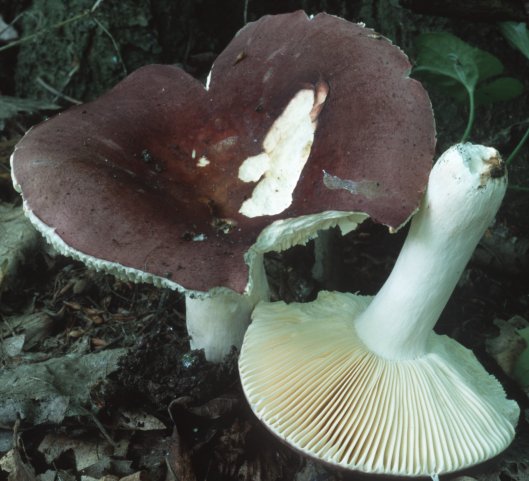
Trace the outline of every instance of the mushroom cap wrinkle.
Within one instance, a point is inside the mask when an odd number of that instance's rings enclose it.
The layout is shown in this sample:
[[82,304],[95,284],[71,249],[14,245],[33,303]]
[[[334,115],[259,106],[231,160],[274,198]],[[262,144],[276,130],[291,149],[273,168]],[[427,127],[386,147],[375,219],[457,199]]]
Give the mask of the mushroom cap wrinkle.
[[507,399],[501,384],[480,365],[473,353],[448,337],[435,334],[433,328],[476,244],[498,209],[506,189],[506,177],[502,161],[495,149],[465,144],[448,149],[433,168],[426,193],[391,275],[375,298],[343,293],[321,292],[316,301],[303,304],[259,303],[252,315],[253,321],[246,333],[239,361],[243,389],[252,409],[271,431],[302,452],[330,464],[370,473],[413,476],[425,476],[453,472],[483,462],[504,450],[512,442],[519,413],[517,403]]
[[[134,280],[149,281],[168,287],[201,293],[220,287],[242,293],[251,290],[251,261],[263,253],[251,254],[253,244],[275,250],[269,239],[275,238],[282,247],[305,242],[324,226],[348,223],[352,212],[361,212],[395,229],[406,221],[419,204],[433,157],[435,139],[434,120],[428,96],[420,84],[407,76],[411,67],[404,53],[371,30],[324,13],[309,18],[302,12],[265,17],[244,27],[215,61],[207,88],[178,67],[158,65],[142,67],[95,101],[72,108],[32,128],[18,144],[11,158],[14,185],[23,195],[25,208],[33,222],[60,251],[93,266]],[[262,242],[257,239],[265,227],[299,217],[304,218],[303,233],[280,238],[275,234],[292,232],[282,224]],[[324,171],[334,179],[331,187],[324,180]],[[261,200],[269,196],[272,211]]]

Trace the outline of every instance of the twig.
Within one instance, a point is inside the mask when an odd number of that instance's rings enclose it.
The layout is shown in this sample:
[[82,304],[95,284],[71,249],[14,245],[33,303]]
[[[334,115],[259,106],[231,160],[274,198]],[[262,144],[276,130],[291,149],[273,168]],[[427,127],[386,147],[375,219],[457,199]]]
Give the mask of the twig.
[[103,1],[104,0],[96,0],[94,4],[92,6],[90,10],[91,13],[93,13],[100,5]]
[[529,126],[517,145],[511,153],[507,159],[506,162],[507,165],[511,165],[510,164],[518,154],[522,148],[529,137]]
[[0,47],[0,52],[14,47],[32,40],[43,34],[47,33],[51,30],[57,29],[88,16],[92,15],[97,8],[99,7],[103,0],[97,0],[90,9],[85,10],[80,13],[55,24],[51,26],[40,29],[33,33]]
[[525,192],[529,192],[529,187],[525,186],[517,185],[509,185],[508,188],[517,191]]
[[101,29],[109,38],[116,52],[119,61],[123,71],[124,75],[127,75],[127,70],[125,64],[121,55],[119,47],[117,43],[112,35],[104,25],[95,17],[93,19],[95,22]]
[[246,25],[247,23],[248,8],[249,0],[244,0],[243,18],[243,24]]
[[112,447],[116,449],[117,445],[116,442],[112,439],[110,435],[99,419],[92,412],[80,405],[76,406],[86,415],[92,420],[103,436]]
[[0,38],[7,30],[8,32],[9,28],[14,28],[15,23],[22,17],[25,12],[21,12],[8,24],[6,24],[5,28],[1,30],[0,31]]
[[84,103],[67,95],[63,93],[46,83],[41,77],[37,77],[36,82],[46,90],[50,92],[56,96],[65,100],[73,104],[79,105]]

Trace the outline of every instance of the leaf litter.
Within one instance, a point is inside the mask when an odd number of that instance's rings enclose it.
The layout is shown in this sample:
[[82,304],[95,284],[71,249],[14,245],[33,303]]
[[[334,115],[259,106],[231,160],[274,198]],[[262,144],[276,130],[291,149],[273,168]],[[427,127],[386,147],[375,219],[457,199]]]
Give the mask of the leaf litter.
[[[222,365],[207,363],[202,351],[189,351],[181,296],[176,293],[121,281],[107,275],[90,271],[78,263],[53,255],[39,242],[21,256],[17,271],[4,286],[0,307],[0,343],[2,347],[0,381],[0,472],[17,481],[28,479],[46,481],[60,479],[90,481],[98,479],[161,480],[173,475],[175,479],[232,479],[240,474],[240,479],[291,479],[300,458],[276,442],[254,419],[244,403],[239,387],[235,351]],[[13,428],[17,427],[21,449],[13,443]],[[279,457],[284,461],[272,469],[267,467]]]

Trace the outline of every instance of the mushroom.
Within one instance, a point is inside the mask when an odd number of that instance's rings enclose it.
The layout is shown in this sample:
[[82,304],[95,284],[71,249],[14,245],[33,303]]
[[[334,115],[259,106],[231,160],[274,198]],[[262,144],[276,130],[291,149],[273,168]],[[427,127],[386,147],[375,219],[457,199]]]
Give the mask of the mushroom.
[[507,399],[500,383],[481,366],[472,352],[447,336],[434,334],[433,328],[475,247],[500,206],[507,184],[504,166],[496,149],[470,144],[453,146],[442,155],[432,170],[425,196],[391,274],[375,298],[346,293],[321,292],[315,302],[286,304],[282,302],[258,304],[245,337],[239,361],[240,373],[245,394],[255,414],[274,433],[301,452],[333,465],[369,473],[412,476],[425,476],[456,471],[487,460],[504,450],[513,439],[519,412],[518,404]]
[[151,65],[137,70],[96,101],[72,108],[31,129],[18,144],[11,158],[13,183],[22,194],[26,212],[34,224],[61,253],[133,281],[149,282],[186,293],[187,322],[193,348],[204,348],[208,359],[219,362],[232,345],[239,347],[255,302],[269,296],[263,264],[263,253],[306,242],[320,230],[338,225],[346,232],[367,217],[396,229],[416,210],[425,187],[434,152],[435,136],[433,115],[427,94],[418,82],[408,77],[410,65],[404,53],[371,30],[324,13],[311,18],[300,12],[265,17],[244,27],[215,61],[207,87],[175,66]]

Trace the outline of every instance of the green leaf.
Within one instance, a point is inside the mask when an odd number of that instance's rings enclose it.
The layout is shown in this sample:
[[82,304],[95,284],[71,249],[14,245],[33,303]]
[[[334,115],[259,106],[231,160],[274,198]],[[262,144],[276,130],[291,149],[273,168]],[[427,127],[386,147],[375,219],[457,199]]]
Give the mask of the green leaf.
[[461,83],[470,94],[479,82],[501,74],[503,70],[503,65],[496,57],[489,53],[469,45],[454,35],[444,32],[426,33],[418,37],[417,42],[418,54],[414,71],[415,73],[427,72],[451,78]]
[[0,96],[0,122],[10,118],[21,112],[32,113],[41,110],[52,110],[57,109],[60,107],[52,102],[32,99],[25,99],[7,96]]
[[523,84],[517,79],[510,77],[501,77],[489,82],[478,86],[475,95],[476,105],[483,105],[497,102],[510,100],[518,96],[523,92],[524,88]]
[[529,60],[529,32],[525,23],[507,22],[501,22],[499,25],[500,30],[506,39],[524,55]]
[[[471,46],[452,34],[444,32],[436,33],[426,33],[419,36],[416,43],[418,52],[414,73],[419,74],[420,78],[429,81],[439,87],[447,94],[461,102],[465,97],[468,101],[468,121],[460,142],[466,141],[471,133],[475,117],[475,105],[510,99],[520,94],[523,89],[522,84],[513,78],[496,78],[503,72],[504,68],[500,60],[492,54]],[[466,92],[466,97],[462,92],[462,87]]]
[[504,67],[501,61],[496,57],[488,52],[482,50],[477,48],[473,48],[473,58],[478,68],[479,74],[479,81],[484,81],[493,77],[500,75],[504,71]]
[[468,93],[464,86],[458,81],[448,76],[440,75],[425,71],[420,71],[420,81],[429,88],[431,86],[436,88],[443,92],[443,94],[450,96],[459,102],[465,102],[468,97]]

